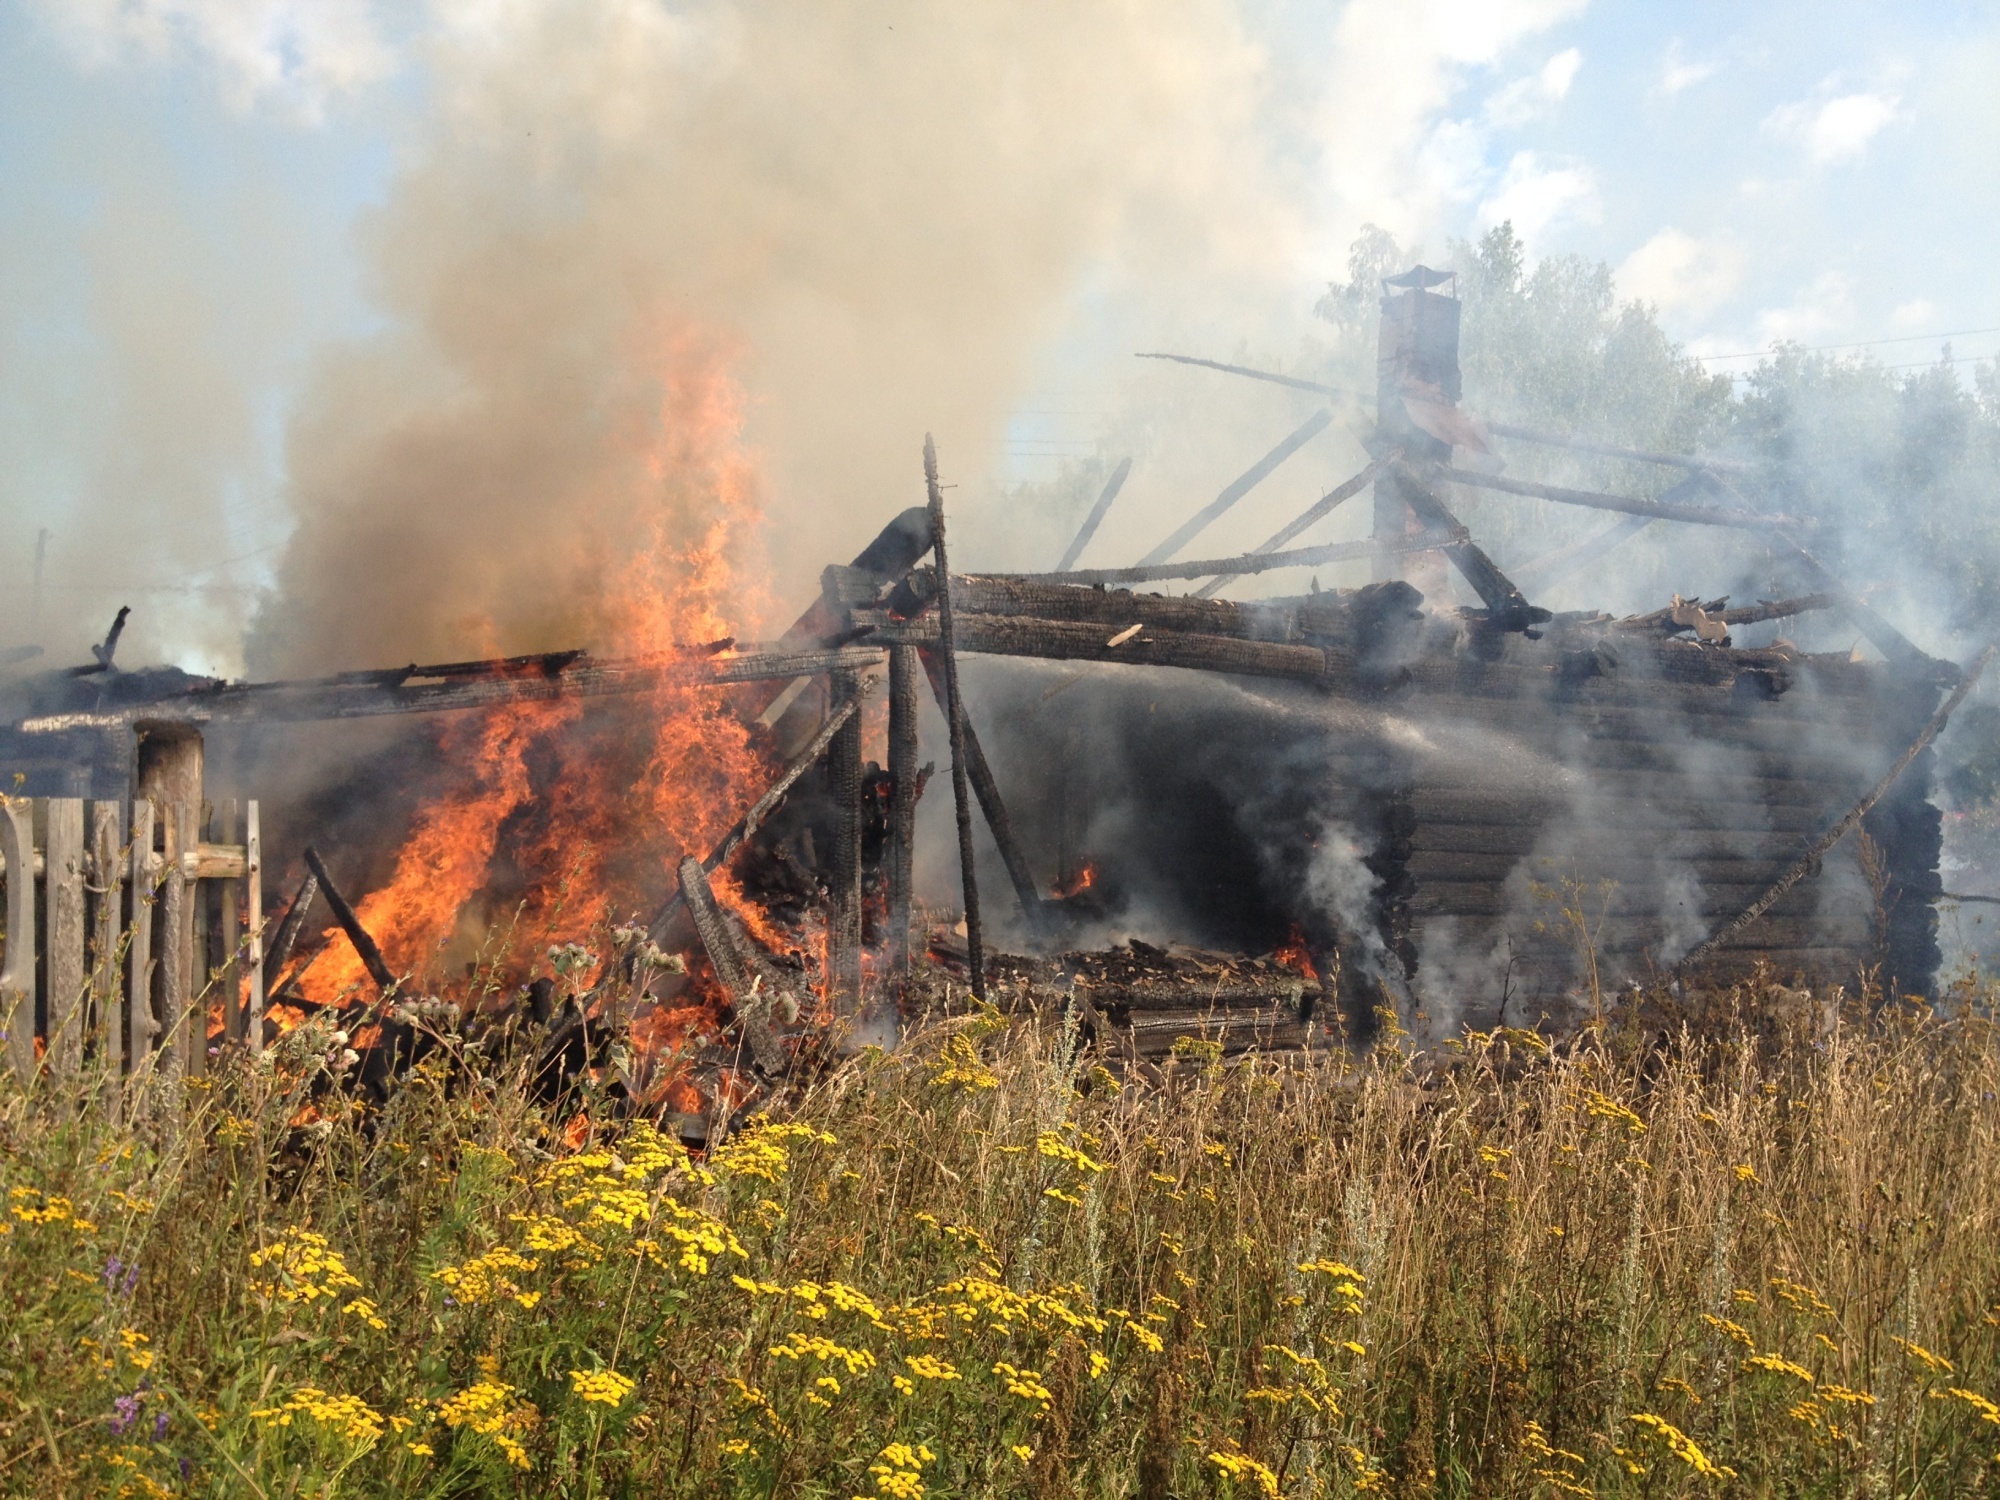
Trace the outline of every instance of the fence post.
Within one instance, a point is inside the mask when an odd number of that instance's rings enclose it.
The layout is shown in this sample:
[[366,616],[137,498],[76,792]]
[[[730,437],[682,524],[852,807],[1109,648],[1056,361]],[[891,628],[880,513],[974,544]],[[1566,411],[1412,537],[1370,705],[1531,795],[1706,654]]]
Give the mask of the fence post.
[[48,798],[45,838],[44,912],[45,918],[45,1060],[54,1076],[72,1079],[81,1068],[86,1000],[84,854],[84,806],[82,798]]
[[7,1059],[23,1085],[31,1080],[35,1065],[34,1047],[36,948],[34,853],[32,804],[28,799],[0,796],[0,856],[6,862],[6,940],[4,962],[0,967],[0,1027],[5,1029]]
[[153,803],[140,796],[133,801],[131,813],[132,830],[129,855],[130,940],[127,949],[127,1043],[128,1069],[135,1081],[151,1069],[153,1042],[158,1030],[153,1003],[153,914],[157,898],[158,868],[154,852],[155,810]]
[[120,1117],[126,1031],[119,971],[123,877],[122,806],[115,800],[97,800],[91,804],[91,828],[92,966],[93,1026],[106,1074],[106,1105],[114,1121]]
[[[220,985],[223,999],[224,1039],[226,1043],[242,1043],[245,1032],[240,980],[242,967],[239,956],[242,939],[239,905],[240,889],[237,879],[226,878],[215,882],[220,934]],[[216,815],[220,843],[226,846],[236,846],[239,832],[239,802],[232,797],[218,803]]]
[[246,858],[246,893],[248,940],[246,963],[248,974],[248,992],[245,1025],[246,1043],[252,1051],[261,1050],[264,1041],[263,1032],[264,987],[263,903],[261,873],[261,840],[258,802],[250,799],[246,804],[245,838]]

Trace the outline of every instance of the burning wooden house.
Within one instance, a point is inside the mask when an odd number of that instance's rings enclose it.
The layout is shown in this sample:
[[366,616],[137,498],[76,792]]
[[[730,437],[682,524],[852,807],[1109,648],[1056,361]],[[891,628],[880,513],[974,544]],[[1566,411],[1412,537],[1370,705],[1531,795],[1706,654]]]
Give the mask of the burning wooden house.
[[[258,893],[203,929],[174,883],[257,871],[257,839],[202,854],[199,733],[205,726],[501,709],[561,699],[709,692],[757,736],[771,781],[734,788],[743,815],[710,848],[665,857],[650,943],[688,953],[737,1026],[735,1054],[768,1075],[786,1069],[800,1027],[829,1016],[862,1040],[892,1041],[901,979],[925,950],[983,991],[990,974],[1058,986],[1103,1035],[1143,1054],[1193,1035],[1232,1047],[1302,1045],[1334,1029],[1363,1038],[1385,1004],[1447,1024],[1530,1024],[1567,1014],[1582,993],[1689,967],[1726,979],[1767,961],[1783,974],[1840,982],[1865,969],[1908,991],[1933,982],[1940,834],[1926,746],[1975,675],[1925,655],[1825,572],[1806,548],[1808,521],[1758,509],[1721,460],[1600,448],[1684,474],[1656,499],[1555,488],[1453,463],[1496,438],[1591,446],[1472,419],[1458,408],[1457,304],[1422,267],[1385,285],[1372,461],[1257,548],[1188,562],[1176,556],[1330,418],[1322,411],[1133,567],[1076,571],[1071,564],[1114,496],[1122,468],[1055,573],[951,573],[934,462],[929,505],[897,516],[850,565],[827,568],[821,596],[782,639],[756,649],[725,642],[642,659],[597,659],[579,652],[251,685],[112,669],[113,632],[96,667],[14,691],[0,757],[51,810],[5,823],[10,926],[0,1008],[62,1034],[70,1016],[145,1015],[145,1028],[115,1022],[130,1049],[153,1045],[163,1005],[189,1007],[196,931],[250,935],[221,1035],[261,1036],[263,914]],[[1744,607],[1683,599],[1634,618],[1537,608],[1450,509],[1458,485],[1615,512],[1610,529],[1540,566],[1583,566],[1653,520],[1751,531],[1796,557],[1799,595]],[[913,934],[919,697],[946,710],[963,876],[964,933]],[[1818,609],[1848,615],[1884,661],[1734,645],[1732,631]],[[1233,581],[1279,568],[1368,560],[1375,580],[1357,589],[1237,603],[1217,596]],[[974,880],[972,806],[980,808],[1010,886],[1014,958],[989,952]],[[1361,542],[1294,546],[1308,527],[1372,489],[1374,532]],[[1445,558],[1480,603],[1446,607],[1399,576],[1409,558]],[[1069,665],[983,686],[968,704],[959,661],[973,655]],[[745,920],[743,902],[819,932],[821,948],[780,953]],[[879,684],[888,694],[886,765],[863,763],[861,706]],[[73,860],[98,909],[87,924],[68,874],[33,901],[36,837],[43,869]],[[126,932],[141,960],[121,986],[101,976]],[[366,968],[384,992],[406,982],[377,951]],[[625,978],[634,1005],[659,1004],[665,989]],[[83,798],[95,798],[93,850],[82,850]],[[350,909],[340,920],[360,952],[370,941]],[[63,995],[95,973],[84,1011]]]

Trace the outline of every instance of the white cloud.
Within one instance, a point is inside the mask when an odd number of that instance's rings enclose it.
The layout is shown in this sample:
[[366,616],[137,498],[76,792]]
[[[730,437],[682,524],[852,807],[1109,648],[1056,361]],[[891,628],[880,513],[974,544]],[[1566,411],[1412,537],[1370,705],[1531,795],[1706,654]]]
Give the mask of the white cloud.
[[387,75],[395,65],[394,53],[378,25],[371,0],[33,0],[49,25],[88,65],[105,66],[130,58],[162,63],[190,55],[218,70],[223,94],[238,109],[270,102],[312,118],[331,96],[354,91]]
[[1710,60],[1692,60],[1686,57],[1679,42],[1675,41],[1669,45],[1662,67],[1660,91],[1671,98],[1717,74],[1723,66],[1721,62]]
[[1840,271],[1827,271],[1803,288],[1789,306],[1762,310],[1754,319],[1758,344],[1764,345],[1783,340],[1807,341],[1851,326],[1854,316],[1852,280]]
[[1486,117],[1496,126],[1507,127],[1521,125],[1541,115],[1549,106],[1559,102],[1566,96],[1582,63],[1582,53],[1573,46],[1553,56],[1536,72],[1512,82],[1491,97],[1485,107]]
[[1860,158],[1871,140],[1885,127],[1897,119],[1899,102],[1895,97],[1867,92],[1855,92],[1812,101],[1804,101],[1780,107],[1769,116],[1765,126],[1775,134],[1801,142],[1814,166],[1829,166]]
[[1369,218],[1407,236],[1431,228],[1441,199],[1475,197],[1479,186],[1454,172],[1438,173],[1436,158],[1463,155],[1438,146],[1436,124],[1463,87],[1468,70],[1498,64],[1513,47],[1584,10],[1589,0],[1349,0],[1335,25],[1333,50],[1316,134],[1324,144],[1329,182],[1355,224]]
[[1550,229],[1568,220],[1597,221],[1598,209],[1595,180],[1582,164],[1551,164],[1531,150],[1515,154],[1493,191],[1480,203],[1474,218],[1481,231],[1510,220],[1520,238],[1534,245]]
[[1937,314],[1936,304],[1927,299],[1919,298],[1901,304],[1894,309],[1890,317],[1890,324],[1900,331],[1923,327],[1935,321]]
[[1616,282],[1621,295],[1654,304],[1663,312],[1700,316],[1714,309],[1736,291],[1742,279],[1747,260],[1741,245],[1725,235],[1702,239],[1674,227],[1664,228],[1632,253],[1616,271]]

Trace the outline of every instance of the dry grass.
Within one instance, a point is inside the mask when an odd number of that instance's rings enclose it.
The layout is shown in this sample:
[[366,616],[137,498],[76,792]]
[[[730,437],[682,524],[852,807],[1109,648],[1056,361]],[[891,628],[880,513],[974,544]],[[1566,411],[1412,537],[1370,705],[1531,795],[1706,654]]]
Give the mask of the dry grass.
[[1387,1047],[1366,1062],[1179,1058],[1162,1086],[1115,1083],[1056,1018],[1025,1026],[977,1015],[928,1025],[896,1056],[865,1058],[819,1084],[785,1121],[745,1131],[701,1162],[644,1128],[597,1129],[575,1150],[512,1081],[431,1062],[386,1111],[287,1131],[317,1056],[297,1037],[274,1069],[223,1077],[190,1101],[196,1128],[174,1149],[46,1097],[9,1096],[0,1112],[0,1171],[11,1197],[0,1247],[0,1489],[53,1494],[829,1496],[1172,1495],[1934,1495],[1985,1492],[2000,1444],[1999,1033],[1969,1002],[1946,1017],[1905,1006],[1876,1021],[1745,993],[1715,1007],[1701,1034],[1650,1035],[1621,1015],[1559,1052],[1522,1032],[1482,1037],[1414,1063]]

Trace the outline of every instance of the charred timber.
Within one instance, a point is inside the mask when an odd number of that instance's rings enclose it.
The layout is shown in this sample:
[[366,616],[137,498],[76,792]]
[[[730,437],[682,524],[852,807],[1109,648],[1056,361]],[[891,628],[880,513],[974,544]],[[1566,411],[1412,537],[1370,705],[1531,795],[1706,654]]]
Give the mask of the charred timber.
[[1219,574],[1246,575],[1284,568],[1369,560],[1382,555],[1399,555],[1438,550],[1470,539],[1462,527],[1455,531],[1418,534],[1399,541],[1369,540],[1337,543],[1265,553],[1253,553],[1194,561],[1108,569],[1075,570],[1064,573],[1022,575],[1030,581],[1089,585],[1138,583],[1207,578]]
[[[1307,682],[1334,689],[1355,687],[1359,682],[1351,653],[1337,648],[1267,643],[1224,637],[1167,632],[1108,632],[1104,626],[1017,616],[968,615],[956,621],[956,649],[963,652],[1063,660],[1111,661],[1130,665],[1170,667]],[[939,635],[934,617],[884,624],[871,639],[887,644],[909,644],[935,649]]]

